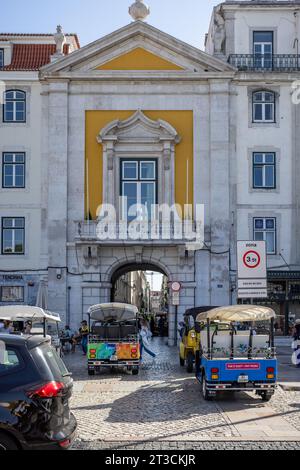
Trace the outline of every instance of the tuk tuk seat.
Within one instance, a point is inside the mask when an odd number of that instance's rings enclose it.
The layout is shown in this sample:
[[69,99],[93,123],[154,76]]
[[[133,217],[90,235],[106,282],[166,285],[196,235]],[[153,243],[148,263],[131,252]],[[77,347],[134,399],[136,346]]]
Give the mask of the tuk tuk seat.
[[268,335],[254,335],[252,341],[252,347],[255,348],[261,349],[265,349],[269,348],[269,339]]

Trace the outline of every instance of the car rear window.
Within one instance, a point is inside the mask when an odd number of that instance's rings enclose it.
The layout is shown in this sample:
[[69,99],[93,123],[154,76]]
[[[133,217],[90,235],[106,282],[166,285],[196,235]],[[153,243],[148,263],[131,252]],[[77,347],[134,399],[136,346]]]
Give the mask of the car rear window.
[[43,344],[34,349],[33,352],[34,359],[43,378],[53,380],[53,378],[56,380],[61,380],[62,377],[69,375],[69,373],[65,365],[54,349],[48,344]]
[[12,347],[11,346],[7,346],[4,341],[0,341],[0,376],[10,372],[16,371],[21,365],[21,361],[16,350]]

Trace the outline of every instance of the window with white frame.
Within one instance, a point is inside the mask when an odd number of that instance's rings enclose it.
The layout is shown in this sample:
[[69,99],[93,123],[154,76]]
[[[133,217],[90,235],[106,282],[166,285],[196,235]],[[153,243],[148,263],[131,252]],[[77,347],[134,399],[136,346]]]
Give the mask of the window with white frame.
[[25,153],[18,153],[6,152],[3,153],[2,176],[2,188],[25,188]]
[[4,49],[0,49],[0,69],[4,67]]
[[24,287],[20,286],[2,286],[1,291],[1,302],[24,302]]
[[276,154],[272,153],[255,152],[253,155],[253,189],[272,189],[276,188]]
[[3,118],[4,122],[26,122],[26,93],[22,91],[18,90],[9,90],[4,93]]
[[253,31],[253,44],[254,60],[255,60],[254,64],[256,69],[272,69],[273,63],[274,35],[273,31]]
[[18,254],[16,255],[24,254],[25,250],[25,219],[22,217],[13,218],[11,217],[2,217],[2,254],[7,255]]
[[[133,220],[144,214],[148,214],[149,220],[151,217],[151,210],[153,205],[157,204],[157,160],[127,160],[121,160],[121,191],[123,211],[123,217],[128,220]],[[139,214],[136,206],[143,207],[143,214]]]
[[253,114],[253,123],[275,123],[275,93],[271,91],[257,91],[252,94]]
[[276,218],[253,218],[254,234],[254,241],[266,241],[266,246],[267,254],[276,254]]

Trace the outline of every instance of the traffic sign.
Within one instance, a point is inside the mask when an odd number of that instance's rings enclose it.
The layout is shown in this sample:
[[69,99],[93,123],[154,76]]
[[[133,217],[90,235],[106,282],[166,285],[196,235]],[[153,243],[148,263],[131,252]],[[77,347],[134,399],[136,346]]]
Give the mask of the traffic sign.
[[175,306],[179,306],[180,304],[180,292],[177,292],[173,291],[172,296],[172,305]]
[[265,241],[238,241],[237,244],[237,254],[238,276],[239,279],[266,279],[267,275],[266,258],[266,245]]
[[268,293],[267,289],[239,289],[238,292],[238,298],[241,299],[260,299],[258,298],[264,299],[268,298]]
[[238,287],[238,298],[242,299],[249,298],[268,298],[267,285],[267,273],[266,250],[266,241],[237,241],[237,269],[238,277],[237,281]]
[[180,282],[175,281],[171,283],[171,290],[174,292],[180,292],[181,288],[182,287]]

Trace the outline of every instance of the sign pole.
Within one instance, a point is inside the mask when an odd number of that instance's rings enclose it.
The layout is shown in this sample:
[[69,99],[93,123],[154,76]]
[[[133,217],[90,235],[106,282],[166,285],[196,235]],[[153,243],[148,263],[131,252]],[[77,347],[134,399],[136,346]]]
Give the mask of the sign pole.
[[175,317],[174,334],[174,346],[177,346],[177,331],[178,315],[178,305],[176,305],[175,308]]

